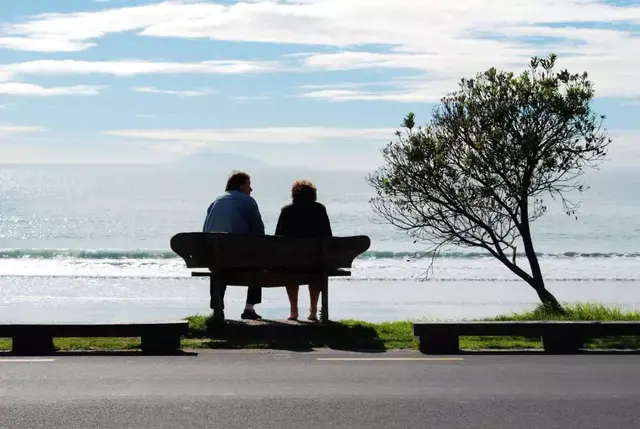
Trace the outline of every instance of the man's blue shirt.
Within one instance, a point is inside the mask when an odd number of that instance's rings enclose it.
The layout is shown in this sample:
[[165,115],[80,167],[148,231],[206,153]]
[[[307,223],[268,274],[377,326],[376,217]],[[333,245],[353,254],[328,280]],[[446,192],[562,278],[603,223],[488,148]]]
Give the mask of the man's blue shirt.
[[206,218],[203,227],[203,232],[239,233],[264,235],[265,229],[257,203],[251,196],[239,191],[226,192],[215,199],[208,209]]

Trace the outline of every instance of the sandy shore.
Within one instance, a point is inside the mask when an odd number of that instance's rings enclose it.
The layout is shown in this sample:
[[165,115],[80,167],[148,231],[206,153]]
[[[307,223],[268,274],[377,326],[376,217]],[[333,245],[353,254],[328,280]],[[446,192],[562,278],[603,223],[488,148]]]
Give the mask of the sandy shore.
[[[153,321],[180,318],[198,313],[208,313],[208,289],[206,281],[199,279],[173,279],[16,277],[0,277],[0,322],[103,321]],[[401,320],[426,318],[451,319],[482,317],[529,309],[537,304],[536,296],[527,285],[514,282],[476,282],[460,283],[416,282],[338,281],[331,281],[330,294],[331,316],[334,320],[351,318],[370,321]],[[634,282],[558,282],[547,285],[561,301],[601,302],[610,305],[616,305],[628,310],[640,309],[640,285]],[[285,318],[288,313],[288,304],[285,291],[279,288],[265,290],[262,304],[257,307],[262,316],[277,319]],[[244,304],[245,288],[229,287],[226,303],[228,317],[234,318],[240,315]],[[302,289],[300,296],[300,309],[306,309],[309,297]]]

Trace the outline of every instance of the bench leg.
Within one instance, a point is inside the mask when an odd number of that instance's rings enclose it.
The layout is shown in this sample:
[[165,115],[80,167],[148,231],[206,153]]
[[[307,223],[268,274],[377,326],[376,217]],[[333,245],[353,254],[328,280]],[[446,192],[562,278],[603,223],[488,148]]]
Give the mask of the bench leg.
[[573,354],[578,352],[584,345],[584,339],[580,337],[576,336],[571,337],[558,335],[543,335],[542,338],[543,345],[545,352],[557,354]]
[[224,321],[224,315],[222,305],[222,286],[216,276],[212,275],[210,278],[210,307],[213,311],[214,315],[214,321],[219,322]]
[[455,354],[460,352],[459,345],[459,339],[457,335],[439,335],[435,336],[419,336],[419,349],[421,353],[428,354]]
[[48,355],[54,353],[55,349],[52,336],[44,334],[29,334],[14,336],[12,339],[12,349],[13,353],[23,355]]
[[321,318],[321,322],[326,325],[329,321],[329,310],[328,287],[328,276],[326,276],[322,279],[321,286],[321,308],[320,312]]
[[182,348],[181,347],[180,335],[170,335],[158,333],[159,334],[146,334],[141,337],[141,348],[144,353],[151,353],[160,354],[174,352]]

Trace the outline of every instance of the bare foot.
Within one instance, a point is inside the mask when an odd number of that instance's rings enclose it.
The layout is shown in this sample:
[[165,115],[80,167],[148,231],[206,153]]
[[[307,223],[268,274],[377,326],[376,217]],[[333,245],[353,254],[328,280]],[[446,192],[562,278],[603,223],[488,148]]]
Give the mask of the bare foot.
[[318,321],[317,315],[312,313],[313,314],[309,314],[308,319],[310,321]]
[[299,316],[298,317],[298,313],[294,313],[292,312],[288,318],[288,320],[293,321],[297,321]]

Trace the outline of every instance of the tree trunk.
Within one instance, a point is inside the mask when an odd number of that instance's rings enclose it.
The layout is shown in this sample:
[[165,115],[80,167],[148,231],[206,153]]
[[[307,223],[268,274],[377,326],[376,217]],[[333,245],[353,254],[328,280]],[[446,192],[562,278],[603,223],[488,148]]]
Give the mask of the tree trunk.
[[539,273],[537,277],[533,277],[516,265],[504,257],[497,257],[504,265],[530,285],[537,293],[542,304],[550,309],[551,311],[559,313],[564,313],[564,310],[553,294],[546,289],[542,275]]
[[530,284],[536,292],[542,304],[547,307],[553,312],[562,313],[565,311],[553,294],[546,289],[544,282],[542,278],[536,279],[534,278]]
[[531,269],[531,277],[529,283],[537,293],[543,305],[548,307],[553,312],[563,313],[564,310],[553,294],[546,289],[539,262],[533,245],[533,241],[531,235],[528,213],[528,202],[525,197],[524,202],[521,206],[521,222],[519,229],[523,243],[525,252]]

